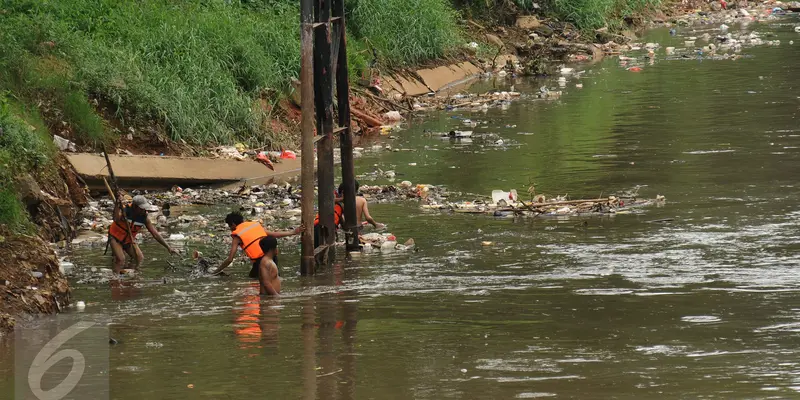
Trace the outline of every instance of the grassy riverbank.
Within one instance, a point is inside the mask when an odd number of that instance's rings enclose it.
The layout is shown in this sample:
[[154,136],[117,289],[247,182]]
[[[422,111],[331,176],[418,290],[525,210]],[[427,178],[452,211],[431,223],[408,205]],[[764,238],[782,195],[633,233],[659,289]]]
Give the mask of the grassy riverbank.
[[[293,146],[297,139],[291,132],[275,130],[271,121],[279,117],[278,101],[285,97],[299,69],[299,12],[296,0],[60,0],[7,0],[0,8],[0,92],[6,93],[0,121],[6,134],[0,137],[0,161],[4,164],[0,194],[0,223],[20,227],[25,213],[13,199],[12,177],[22,172],[35,170],[53,158],[52,134],[69,138],[85,148],[96,148],[97,142],[113,142],[132,133],[199,147],[244,142],[258,146]],[[462,19],[534,12],[541,16],[572,22],[586,32],[603,26],[620,27],[624,17],[659,6],[659,0],[546,0],[536,9],[532,0],[347,0],[349,60],[352,78],[367,77],[371,67],[380,69],[406,67],[455,54],[470,40]]]
[[[265,123],[273,107],[260,106],[262,99],[269,103],[287,92],[290,80],[299,72],[299,12],[294,2],[265,1],[236,4],[220,1],[113,1],[107,0],[35,1],[11,0],[0,15],[0,70],[4,71],[0,85],[29,101],[44,96],[52,99],[75,134],[74,138],[80,145],[106,139],[114,130],[96,115],[90,96],[112,104],[113,109],[124,109],[156,121],[174,141],[183,141],[195,145],[217,144],[244,141],[259,145],[288,142],[287,138],[274,137]],[[424,1],[398,1],[359,0],[353,2],[350,67],[355,77],[363,72],[371,55],[366,46],[371,45],[386,64],[408,64],[441,56],[459,44],[454,12],[444,0]],[[427,10],[412,18],[414,7]]]

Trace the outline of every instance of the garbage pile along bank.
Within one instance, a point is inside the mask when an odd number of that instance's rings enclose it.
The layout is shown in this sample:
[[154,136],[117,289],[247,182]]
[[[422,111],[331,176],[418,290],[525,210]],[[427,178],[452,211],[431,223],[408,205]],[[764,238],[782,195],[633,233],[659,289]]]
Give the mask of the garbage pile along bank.
[[531,201],[519,200],[515,189],[508,192],[496,190],[492,193],[492,200],[482,200],[451,202],[429,202],[420,207],[425,210],[445,211],[459,213],[482,214],[498,217],[564,217],[587,216],[610,215],[632,213],[638,208],[649,206],[663,206],[666,200],[664,196],[659,195],[654,199],[642,199],[635,195],[615,196],[593,199],[570,200],[564,197],[557,197],[550,200],[543,195],[533,196]]
[[[206,242],[229,238],[229,233],[223,225],[221,211],[209,210],[205,213],[181,213],[176,216],[171,216],[173,207],[184,211],[196,206],[228,206],[229,211],[241,211],[247,219],[257,221],[263,224],[267,230],[277,230],[299,225],[301,220],[300,189],[288,184],[282,185],[272,184],[268,185],[244,186],[235,191],[212,189],[184,189],[176,187],[166,192],[144,194],[161,209],[149,215],[157,228],[169,228],[183,232],[163,236],[167,241],[176,242],[201,241]],[[71,244],[78,246],[105,245],[108,229],[112,222],[112,214],[114,203],[107,197],[90,203],[80,213],[81,222],[78,237]],[[415,199],[428,199],[434,201],[441,201],[449,195],[443,188],[432,185],[414,185],[406,180],[397,185],[362,185],[359,192],[370,202],[388,202]],[[298,237],[291,237],[283,240],[298,241]],[[214,213],[216,222],[208,215]],[[139,235],[138,240],[147,235]]]

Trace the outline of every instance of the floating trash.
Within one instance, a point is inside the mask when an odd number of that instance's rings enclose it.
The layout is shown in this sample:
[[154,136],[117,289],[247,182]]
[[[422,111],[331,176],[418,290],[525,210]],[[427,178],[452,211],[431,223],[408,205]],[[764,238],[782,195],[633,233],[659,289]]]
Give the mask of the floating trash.
[[697,323],[712,323],[719,322],[722,320],[718,317],[714,316],[685,316],[680,319],[684,322]]

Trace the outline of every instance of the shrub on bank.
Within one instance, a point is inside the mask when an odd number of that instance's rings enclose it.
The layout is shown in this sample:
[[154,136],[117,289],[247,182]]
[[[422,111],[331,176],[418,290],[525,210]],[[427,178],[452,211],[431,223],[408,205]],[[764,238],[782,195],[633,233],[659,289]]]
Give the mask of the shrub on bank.
[[[55,150],[50,136],[41,121],[26,112],[21,106],[9,100],[5,94],[0,93],[0,225],[4,225],[14,232],[25,230],[30,227],[27,218],[27,213],[17,196],[15,185],[16,175],[30,171],[40,171],[50,167]],[[31,118],[30,122],[16,116],[25,115]]]
[[348,25],[357,37],[364,40],[377,51],[380,60],[389,66],[413,64],[422,61],[443,57],[463,43],[457,24],[457,14],[449,0],[351,0],[346,3],[350,11]]
[[491,15],[502,14],[501,16],[517,11],[542,13],[555,19],[573,23],[579,30],[590,31],[606,26],[612,29],[619,29],[624,27],[626,18],[653,11],[661,8],[662,0],[452,0],[458,7],[468,9],[479,15]]
[[581,30],[593,30],[607,26],[613,29],[623,28],[625,24],[624,19],[642,13],[654,11],[660,7],[661,0],[548,0],[547,4],[549,9],[560,19],[574,23]]
[[[260,129],[261,109],[253,105],[265,90],[283,90],[299,69],[299,17],[295,10],[286,7],[256,11],[220,2],[177,1],[167,2],[152,0],[135,1],[85,0],[33,2],[22,0],[11,0],[4,15],[0,13],[0,36],[11,39],[0,45],[0,56],[10,64],[14,90],[63,93],[58,98],[67,115],[71,114],[90,140],[96,139],[97,122],[86,115],[88,103],[79,100],[78,94],[95,93],[121,107],[162,121],[168,128],[173,139],[195,144],[228,143],[237,140],[266,144],[271,139]],[[43,86],[31,87],[25,65],[52,58],[64,62],[69,79],[64,79],[64,70],[41,70]]]

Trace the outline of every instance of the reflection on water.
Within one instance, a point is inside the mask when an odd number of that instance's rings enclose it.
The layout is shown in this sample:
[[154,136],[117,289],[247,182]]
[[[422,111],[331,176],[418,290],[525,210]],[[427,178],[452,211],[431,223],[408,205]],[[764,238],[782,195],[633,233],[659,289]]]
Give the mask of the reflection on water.
[[[502,111],[438,113],[415,122],[390,145],[411,151],[372,153],[357,163],[358,174],[395,169],[399,180],[447,185],[453,192],[487,194],[493,189],[526,189],[533,181],[539,193],[584,198],[638,188],[643,197],[667,196],[666,207],[643,209],[643,213],[579,219],[496,219],[473,215],[424,213],[414,202],[371,205],[371,212],[399,237],[414,237],[421,252],[359,255],[314,278],[300,279],[289,267],[297,264],[297,249],[282,243],[283,290],[280,300],[260,298],[257,285],[246,279],[247,268],[239,265],[231,278],[187,281],[173,272],[174,283],[161,283],[162,262],[150,260],[142,282],[106,287],[77,286],[74,296],[89,303],[87,310],[113,315],[112,394],[119,399],[278,397],[311,399],[574,398],[791,398],[800,390],[800,307],[800,214],[797,172],[800,168],[800,133],[797,84],[800,53],[784,46],[747,50],[753,57],[735,61],[658,61],[638,74],[629,73],[610,59],[593,67],[581,80],[583,90],[568,89],[560,100],[549,103],[526,98]],[[423,131],[448,131],[462,126],[464,117],[479,122],[474,132],[502,139],[503,145],[443,141]],[[787,44],[793,34],[790,25],[760,26]],[[0,392],[10,393],[12,375],[7,362],[0,362]],[[532,95],[546,82],[519,80],[515,89]],[[103,266],[92,254],[75,254],[77,266]],[[651,41],[680,43],[665,32],[654,32]],[[0,360],[11,360],[8,340],[0,342]],[[159,254],[158,248],[147,242],[146,254]]]

